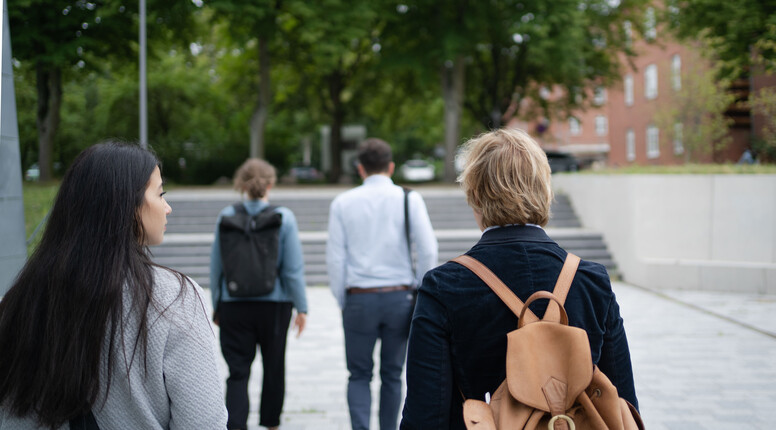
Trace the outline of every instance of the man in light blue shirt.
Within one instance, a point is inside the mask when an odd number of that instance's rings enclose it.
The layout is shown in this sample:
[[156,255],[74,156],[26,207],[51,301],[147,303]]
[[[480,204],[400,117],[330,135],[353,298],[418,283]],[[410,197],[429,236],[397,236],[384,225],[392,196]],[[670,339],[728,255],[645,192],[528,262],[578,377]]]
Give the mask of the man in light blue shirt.
[[[326,257],[330,287],[343,313],[347,367],[350,373],[347,396],[353,430],[369,429],[371,405],[370,383],[373,371],[373,351],[377,338],[381,340],[380,365],[381,384],[379,421],[381,430],[395,430],[401,401],[401,375],[405,360],[407,341],[414,303],[414,290],[426,272],[437,265],[438,246],[423,198],[416,192],[409,192],[405,198],[405,191],[391,180],[394,168],[390,146],[382,140],[371,138],[361,143],[358,153],[358,171],[364,181],[362,185],[338,196],[331,204]],[[409,245],[405,228],[405,200],[409,234]],[[410,250],[411,246],[415,251],[415,271]]]

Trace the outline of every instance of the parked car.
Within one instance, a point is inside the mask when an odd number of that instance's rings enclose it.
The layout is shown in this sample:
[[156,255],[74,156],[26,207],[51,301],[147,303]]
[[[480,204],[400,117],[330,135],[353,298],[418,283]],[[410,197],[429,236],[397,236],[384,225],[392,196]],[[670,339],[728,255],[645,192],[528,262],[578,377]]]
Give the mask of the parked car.
[[414,182],[432,181],[435,176],[435,166],[422,159],[410,159],[401,166],[400,171],[402,178],[407,181]]
[[323,177],[321,173],[315,167],[307,165],[295,165],[290,170],[290,174],[296,181],[301,182],[314,182],[322,179]]
[[34,163],[26,170],[25,175],[25,180],[30,181],[38,181],[40,177],[40,172],[39,167],[37,163]]
[[575,172],[579,170],[580,164],[576,157],[569,153],[557,151],[545,151],[552,173],[563,172]]

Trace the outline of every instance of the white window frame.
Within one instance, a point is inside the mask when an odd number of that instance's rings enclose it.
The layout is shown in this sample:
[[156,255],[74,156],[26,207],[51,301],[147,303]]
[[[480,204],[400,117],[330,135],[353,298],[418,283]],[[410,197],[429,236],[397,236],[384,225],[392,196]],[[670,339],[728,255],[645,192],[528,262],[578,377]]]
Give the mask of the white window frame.
[[581,124],[578,119],[574,117],[570,117],[568,121],[569,129],[569,134],[572,136],[577,136],[581,134],[582,133],[582,129]]
[[655,9],[651,7],[647,8],[644,16],[645,22],[644,21],[645,28],[644,37],[648,40],[652,40],[656,39],[657,35],[656,22],[656,16]]
[[606,90],[603,86],[598,86],[594,88],[593,103],[598,106],[602,106],[606,103],[607,95]]
[[646,131],[646,152],[647,158],[653,159],[660,157],[659,138],[659,128],[654,125],[648,125]]
[[608,133],[608,121],[606,116],[602,115],[595,116],[595,131],[598,136],[606,136]]
[[635,131],[631,128],[626,129],[626,157],[627,161],[634,161],[636,157],[635,138]]
[[674,124],[674,134],[673,139],[674,153],[677,155],[683,154],[685,150],[683,144],[683,123],[678,122]]
[[624,90],[625,106],[632,106],[634,103],[634,82],[633,75],[627,74],[624,79]]
[[673,90],[677,91],[681,90],[682,83],[681,72],[681,58],[679,54],[674,54],[671,59],[672,81],[672,86]]
[[629,47],[632,45],[632,23],[628,20],[627,20],[623,22],[623,29],[625,37],[626,42],[626,46]]
[[646,66],[644,73],[644,84],[645,98],[649,100],[657,99],[658,95],[658,72],[657,65],[653,63]]

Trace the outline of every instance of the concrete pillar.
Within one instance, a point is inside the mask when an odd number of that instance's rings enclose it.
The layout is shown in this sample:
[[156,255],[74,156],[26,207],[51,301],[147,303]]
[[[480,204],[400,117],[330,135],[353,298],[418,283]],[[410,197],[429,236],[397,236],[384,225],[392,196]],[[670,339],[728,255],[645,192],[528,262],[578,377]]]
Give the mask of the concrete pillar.
[[2,81],[0,91],[0,297],[4,294],[7,290],[26,260],[26,250],[21,165],[12,63],[10,36],[6,1],[3,1],[2,45]]

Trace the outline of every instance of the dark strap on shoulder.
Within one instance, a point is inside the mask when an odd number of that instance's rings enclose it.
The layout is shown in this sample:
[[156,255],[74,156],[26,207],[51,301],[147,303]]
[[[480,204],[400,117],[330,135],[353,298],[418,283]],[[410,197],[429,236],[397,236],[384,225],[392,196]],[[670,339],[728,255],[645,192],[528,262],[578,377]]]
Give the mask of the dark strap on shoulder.
[[[518,317],[525,304],[488,268],[476,259],[468,255],[461,255],[450,261],[458,263],[466,267],[480,277],[509,308]],[[565,302],[572,281],[577,268],[580,261],[579,257],[571,253],[567,253],[566,259],[553,291],[561,304]],[[558,318],[560,311],[557,304],[548,306],[545,316],[549,315],[556,319]],[[527,309],[524,316],[526,323],[534,322],[539,320],[537,316],[529,309]]]
[[415,263],[412,257],[412,251],[410,235],[409,203],[408,196],[411,190],[406,187],[402,187],[404,194],[404,220],[406,243],[407,241],[408,255],[410,260],[413,278],[413,283],[416,276],[416,270]]
[[247,215],[248,214],[247,210],[242,202],[237,202],[232,205],[232,206],[236,214],[243,214]]
[[[244,202],[237,202],[232,205],[234,209],[236,214],[241,214],[248,215],[247,209],[243,203]],[[270,205],[268,205],[258,213],[261,213],[273,210],[278,208],[278,206]]]

